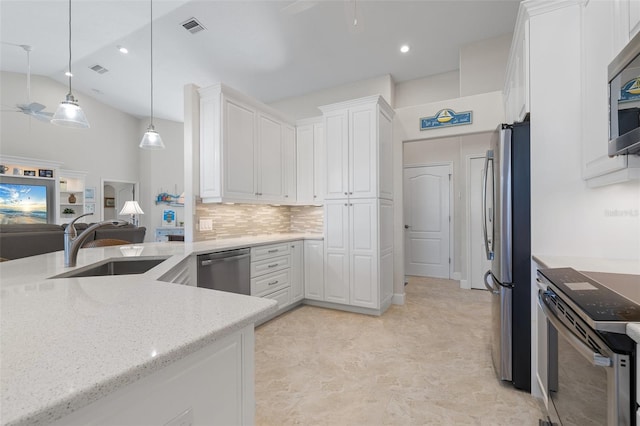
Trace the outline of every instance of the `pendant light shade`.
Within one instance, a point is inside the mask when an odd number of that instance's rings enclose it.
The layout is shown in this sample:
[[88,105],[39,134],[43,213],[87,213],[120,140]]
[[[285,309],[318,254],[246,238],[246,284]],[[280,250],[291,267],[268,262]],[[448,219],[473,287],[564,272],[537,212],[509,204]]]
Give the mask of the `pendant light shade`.
[[52,119],[51,118],[51,123],[62,126],[80,128],[89,128],[90,126],[82,109],[81,109],[72,93],[71,80],[71,60],[72,56],[71,43],[71,0],[69,0],[69,60],[68,64],[69,86],[69,91],[66,96],[65,100],[61,102]]
[[139,145],[139,148],[152,150],[163,149],[165,148],[162,139],[159,134],[155,129],[153,125],[153,0],[150,0],[150,54],[150,86],[151,90],[150,105],[150,123]]

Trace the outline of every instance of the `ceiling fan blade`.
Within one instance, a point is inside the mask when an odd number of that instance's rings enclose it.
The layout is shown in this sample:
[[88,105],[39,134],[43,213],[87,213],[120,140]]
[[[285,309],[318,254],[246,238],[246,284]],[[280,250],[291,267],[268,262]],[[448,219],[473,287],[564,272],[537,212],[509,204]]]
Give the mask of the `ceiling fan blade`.
[[31,116],[42,122],[50,122],[51,118],[53,115],[52,113],[38,112],[30,112],[32,113],[27,113],[27,115]]
[[27,106],[30,111],[37,112],[41,111],[46,108],[45,106],[41,104],[36,102],[32,102]]

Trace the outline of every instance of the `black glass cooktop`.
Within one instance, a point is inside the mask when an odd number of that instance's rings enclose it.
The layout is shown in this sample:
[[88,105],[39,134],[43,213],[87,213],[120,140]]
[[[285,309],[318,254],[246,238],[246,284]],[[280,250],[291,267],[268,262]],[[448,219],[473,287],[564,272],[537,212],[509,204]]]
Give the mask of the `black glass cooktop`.
[[542,269],[538,272],[562,292],[561,297],[565,296],[595,322],[611,321],[640,322],[640,306],[634,302],[624,297],[585,275],[571,268],[555,268],[553,269]]

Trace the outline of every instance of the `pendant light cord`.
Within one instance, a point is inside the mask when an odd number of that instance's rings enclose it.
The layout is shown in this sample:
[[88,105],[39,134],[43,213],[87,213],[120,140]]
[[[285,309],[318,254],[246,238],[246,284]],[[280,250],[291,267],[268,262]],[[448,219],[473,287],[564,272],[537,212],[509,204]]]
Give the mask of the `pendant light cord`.
[[69,93],[71,96],[72,90],[71,84],[72,85],[71,79],[72,81],[71,63],[72,59],[71,38],[72,38],[71,33],[71,27],[72,29],[71,22],[71,0],[69,0],[69,26],[68,24],[69,30],[69,39],[68,43],[69,49],[69,60],[68,64],[69,80]]
[[150,65],[151,97],[151,107],[150,124],[153,128],[153,0],[150,0],[150,9],[151,21],[150,25],[151,29],[150,34]]

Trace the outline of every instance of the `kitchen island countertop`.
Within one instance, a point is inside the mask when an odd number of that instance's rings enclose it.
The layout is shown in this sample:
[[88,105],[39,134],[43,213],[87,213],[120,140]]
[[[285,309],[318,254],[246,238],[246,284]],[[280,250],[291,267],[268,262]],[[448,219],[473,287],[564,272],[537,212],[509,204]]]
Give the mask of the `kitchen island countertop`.
[[[150,243],[80,250],[76,268],[63,267],[63,251],[0,263],[0,383],[1,401],[0,422],[4,425],[50,423],[174,362],[276,311],[276,301],[164,282],[161,277],[191,255],[251,246],[304,239],[322,239],[319,235],[295,234],[275,234],[191,243]],[[48,279],[53,276],[108,259],[132,256],[168,258],[145,274],[98,277]]]

